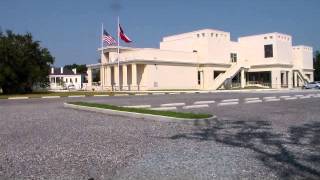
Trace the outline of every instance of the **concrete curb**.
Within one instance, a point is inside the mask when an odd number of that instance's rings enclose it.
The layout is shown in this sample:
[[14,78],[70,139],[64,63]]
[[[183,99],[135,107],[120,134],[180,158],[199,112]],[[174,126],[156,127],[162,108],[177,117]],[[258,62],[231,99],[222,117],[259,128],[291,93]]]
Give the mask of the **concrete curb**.
[[217,119],[216,115],[209,118],[199,119],[187,119],[170,117],[157,115],[147,114],[137,113],[133,112],[129,112],[114,110],[106,109],[91,107],[77,105],[66,103],[64,103],[64,107],[79,110],[94,112],[104,113],[104,114],[121,116],[137,118],[154,120],[164,122],[168,122],[183,123],[197,125],[210,125],[212,121],[216,120]]
[[[60,98],[64,97],[70,98],[81,97],[105,97],[110,96],[108,97],[127,96],[132,96],[130,95],[136,96],[155,95],[165,95],[184,94],[194,94],[211,93],[215,93],[244,92],[252,92],[271,91],[280,91],[278,92],[284,91],[288,91],[288,89],[280,90],[278,89],[253,89],[247,90],[249,89],[245,89],[241,90],[224,90],[204,91],[117,91],[123,94],[108,95],[106,94],[97,94],[86,96],[88,95],[76,95],[64,96],[60,96]],[[4,98],[0,98],[1,99],[9,99],[13,100],[24,99],[30,99],[41,98],[46,99],[55,98],[59,98],[58,96],[51,97],[47,96],[37,97],[23,97],[17,96],[19,97],[11,96],[13,97]],[[309,90],[307,91],[314,92],[318,92],[318,90]],[[289,89],[291,91],[297,90],[295,89]]]

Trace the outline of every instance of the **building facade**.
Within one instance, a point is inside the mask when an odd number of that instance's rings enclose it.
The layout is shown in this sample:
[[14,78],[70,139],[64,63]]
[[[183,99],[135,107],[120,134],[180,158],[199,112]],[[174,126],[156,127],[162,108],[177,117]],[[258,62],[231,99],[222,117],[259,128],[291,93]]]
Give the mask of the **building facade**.
[[77,69],[70,70],[62,67],[60,68],[56,68],[52,67],[49,75],[50,89],[53,90],[59,90],[68,89],[81,90],[83,87],[84,75],[82,74],[78,74],[76,70]]
[[[110,46],[99,50],[101,53],[101,63],[97,64],[87,65],[88,69],[88,84],[89,90],[92,83],[92,69],[100,68],[101,89],[106,90],[152,90],[175,89],[190,89],[213,90],[221,88],[244,88],[248,86],[253,86],[276,89],[298,87],[309,81],[313,81],[313,48],[306,46],[292,46],[292,37],[289,35],[275,32],[271,33],[241,37],[236,41],[231,41],[229,32],[222,31],[211,29],[204,29],[202,30],[170,36],[164,37],[160,44],[160,49],[150,48],[136,48],[120,47],[120,52],[118,57],[117,46]],[[119,65],[117,60],[119,57]]]

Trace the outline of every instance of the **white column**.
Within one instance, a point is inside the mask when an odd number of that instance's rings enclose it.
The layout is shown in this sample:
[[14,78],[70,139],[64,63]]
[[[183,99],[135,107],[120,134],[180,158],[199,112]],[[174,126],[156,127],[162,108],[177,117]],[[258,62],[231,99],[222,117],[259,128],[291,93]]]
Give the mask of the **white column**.
[[106,68],[106,82],[105,80],[107,88],[107,89],[111,89],[112,87],[111,81],[112,83],[111,76],[111,67],[109,66],[104,67]]
[[102,90],[104,86],[104,69],[102,64],[100,67],[100,80],[101,84],[100,85]]
[[293,84],[292,73],[291,69],[289,72],[288,70],[288,88],[292,88]]
[[241,68],[241,78],[240,82],[241,84],[241,88],[244,88],[245,86],[246,81],[245,78],[245,73],[244,68]]
[[92,68],[90,67],[89,66],[87,70],[88,78],[88,83],[87,87],[90,91],[91,90],[92,84]]
[[137,65],[136,64],[132,64],[132,72],[131,70],[132,74],[132,77],[131,75],[132,79],[131,89],[136,90],[138,89],[137,78]]
[[114,85],[116,90],[119,90],[120,86],[118,85],[120,85],[119,78],[119,70],[117,65],[115,65],[114,68],[114,81],[115,85]]
[[122,75],[123,79],[122,82],[123,90],[128,90],[128,86],[127,73],[127,65],[123,64],[122,67]]
[[295,71],[293,75],[294,77],[294,86],[297,87],[298,85],[298,80],[299,82],[298,77],[298,73],[296,72]]
[[272,83],[271,81],[272,85],[272,88],[276,89],[280,89],[281,87],[281,71],[276,69],[277,70],[272,70]]

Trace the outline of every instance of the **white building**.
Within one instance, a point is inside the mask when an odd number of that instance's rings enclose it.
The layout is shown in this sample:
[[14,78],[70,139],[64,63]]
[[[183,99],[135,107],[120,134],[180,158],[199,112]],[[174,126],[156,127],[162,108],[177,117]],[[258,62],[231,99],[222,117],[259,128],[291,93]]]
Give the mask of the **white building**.
[[71,89],[79,90],[82,89],[83,86],[84,76],[83,74],[78,74],[76,71],[76,69],[70,70],[62,67],[60,68],[54,68],[52,67],[49,75],[50,89],[54,90]]
[[88,82],[89,90],[92,83],[92,68],[99,68],[101,76],[101,88],[105,90],[113,90],[117,89],[126,90],[188,89],[200,89],[213,90],[230,86],[235,87],[257,86],[269,88],[285,88],[298,87],[308,81],[313,81],[313,52],[312,47],[304,46],[292,46],[292,36],[276,32],[264,34],[241,37],[236,41],[230,41],[230,33],[212,29],[204,29],[202,30],[170,36],[164,37],[162,41],[159,49],[149,48],[136,48],[120,47],[120,68],[118,68],[117,57],[117,47],[113,46],[100,49],[101,53],[101,63],[98,64],[88,65]]

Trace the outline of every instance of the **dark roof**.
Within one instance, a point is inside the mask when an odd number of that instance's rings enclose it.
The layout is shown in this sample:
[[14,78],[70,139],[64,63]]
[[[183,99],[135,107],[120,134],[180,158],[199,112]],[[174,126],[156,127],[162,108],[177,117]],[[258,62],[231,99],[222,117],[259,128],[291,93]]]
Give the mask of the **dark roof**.
[[74,74],[74,72],[73,71],[69,69],[63,68],[63,73],[61,74],[61,72],[60,68],[54,68],[54,73],[52,74],[51,72],[51,68],[50,71],[50,75],[81,75],[82,74],[76,73],[78,74]]

